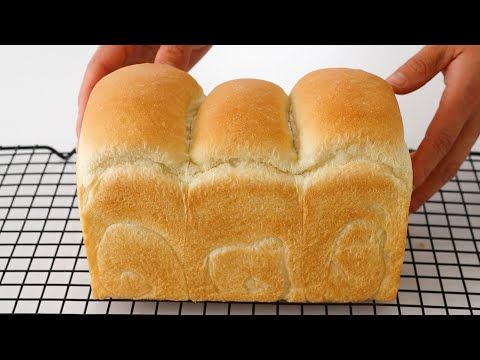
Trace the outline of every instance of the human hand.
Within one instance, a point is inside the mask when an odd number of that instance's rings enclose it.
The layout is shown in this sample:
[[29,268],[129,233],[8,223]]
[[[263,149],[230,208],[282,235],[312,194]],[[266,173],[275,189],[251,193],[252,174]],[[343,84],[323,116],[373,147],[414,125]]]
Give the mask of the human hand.
[[78,113],[76,129],[78,139],[79,136],[84,112],[90,94],[95,85],[101,78],[118,69],[129,65],[148,62],[169,64],[183,70],[188,71],[206,54],[211,47],[210,45],[105,45],[99,47],[88,64],[81,87],[78,98]]
[[426,46],[403,65],[392,75],[387,80],[397,94],[406,94],[416,90],[432,79],[440,70],[444,76],[445,89],[440,100],[439,106],[425,134],[424,138],[416,151],[411,154],[413,170],[413,191],[411,201],[410,212],[414,212],[454,176],[476,141],[480,133],[480,46]]

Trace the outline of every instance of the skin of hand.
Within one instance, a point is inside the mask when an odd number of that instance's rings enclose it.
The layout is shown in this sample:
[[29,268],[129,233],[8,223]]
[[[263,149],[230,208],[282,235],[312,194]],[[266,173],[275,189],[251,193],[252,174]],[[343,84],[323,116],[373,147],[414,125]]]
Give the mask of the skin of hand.
[[437,73],[442,72],[444,77],[445,88],[441,97],[438,108],[417,150],[411,154],[413,170],[413,191],[411,201],[410,212],[414,212],[454,176],[475,143],[480,133],[480,46],[439,46],[426,46],[411,58],[387,79],[393,88],[396,94],[407,94],[421,87],[433,78]]
[[78,98],[78,114],[76,128],[77,138],[79,137],[84,113],[89,96],[95,85],[101,78],[116,70],[129,65],[148,62],[169,64],[185,71],[189,71],[210,49],[212,45],[103,45],[98,48],[91,59],[88,65],[83,79]]

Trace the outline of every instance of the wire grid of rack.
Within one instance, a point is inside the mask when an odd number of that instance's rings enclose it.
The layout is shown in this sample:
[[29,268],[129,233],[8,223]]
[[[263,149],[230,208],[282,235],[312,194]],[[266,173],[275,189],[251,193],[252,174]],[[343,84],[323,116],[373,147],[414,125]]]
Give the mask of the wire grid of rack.
[[471,153],[461,167],[456,176],[416,213],[410,216],[407,245],[399,292],[394,302],[367,302],[359,304],[294,304],[212,303],[105,300],[98,301],[91,298],[87,260],[83,244],[76,196],[75,153],[60,153],[49,147],[36,146],[32,147],[0,147],[0,313],[115,314],[305,314],[480,314],[480,153]]

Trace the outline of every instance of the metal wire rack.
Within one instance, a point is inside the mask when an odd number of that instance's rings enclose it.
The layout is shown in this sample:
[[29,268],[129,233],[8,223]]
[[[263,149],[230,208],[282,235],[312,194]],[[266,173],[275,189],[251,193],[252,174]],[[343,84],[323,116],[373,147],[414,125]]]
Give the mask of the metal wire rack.
[[0,147],[0,313],[113,314],[289,314],[307,315],[312,314],[480,314],[480,153],[471,153],[454,178],[415,214],[410,216],[407,246],[399,293],[394,302],[369,302],[358,304],[289,304],[215,303],[97,300],[91,298],[87,261],[83,244],[76,196],[75,153],[60,153],[47,146],[27,147]]

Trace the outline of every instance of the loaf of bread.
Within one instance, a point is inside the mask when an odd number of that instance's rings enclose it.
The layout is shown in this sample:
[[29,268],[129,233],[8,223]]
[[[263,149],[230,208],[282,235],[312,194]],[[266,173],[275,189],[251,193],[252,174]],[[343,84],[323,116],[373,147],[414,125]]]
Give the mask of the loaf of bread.
[[77,170],[80,215],[88,259],[94,298],[218,301],[358,302],[369,299],[390,300],[396,296],[404,254],[412,180],[411,160],[403,136],[403,125],[397,102],[391,87],[381,78],[360,70],[341,68],[314,71],[299,80],[288,97],[279,86],[266,81],[251,79],[234,80],[221,84],[205,97],[201,88],[189,74],[166,65],[142,64],[125,67],[103,78],[95,87],[88,102],[79,140]]

